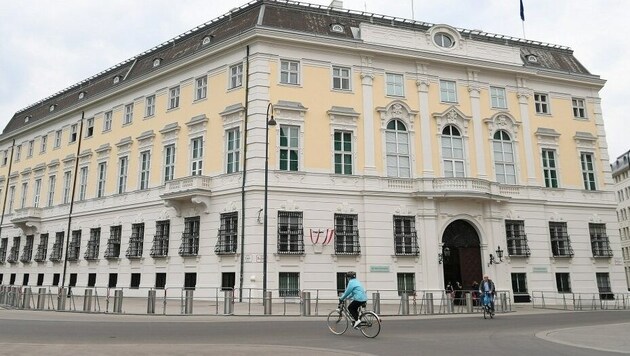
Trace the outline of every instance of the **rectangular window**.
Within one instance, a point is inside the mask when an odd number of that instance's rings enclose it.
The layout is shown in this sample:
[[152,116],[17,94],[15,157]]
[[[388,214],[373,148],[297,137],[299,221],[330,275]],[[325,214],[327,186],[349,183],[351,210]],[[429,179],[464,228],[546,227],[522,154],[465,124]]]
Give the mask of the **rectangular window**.
[[277,225],[278,231],[278,243],[277,250],[279,254],[304,254],[303,231],[303,213],[301,212],[278,211],[278,221]]
[[199,248],[200,221],[200,216],[185,218],[184,221],[184,231],[182,235],[182,242],[180,246],[179,251],[180,256],[197,256]]
[[2,167],[3,166],[5,166],[8,162],[8,150],[5,150],[3,153]]
[[23,209],[26,207],[26,202],[28,191],[28,183],[24,182],[22,184],[21,200],[20,204],[20,208]]
[[66,171],[65,173],[64,171],[63,190],[63,204],[68,204],[70,201],[71,186],[72,182],[71,177],[71,171]]
[[[39,273],[37,279],[37,286],[43,286],[44,282],[44,273]],[[0,279],[0,284],[1,282],[1,277]]]
[[54,273],[53,276],[53,280],[52,285],[54,286],[58,286],[60,281],[60,273]]
[[506,237],[508,248],[508,252],[509,256],[530,256],[530,250],[528,246],[527,236],[526,236],[524,228],[524,220],[505,220]]
[[169,99],[168,103],[169,103],[168,107],[169,111],[171,109],[177,108],[179,107],[180,93],[180,88],[181,87],[177,86],[172,88],[169,91]]
[[283,84],[299,85],[299,61],[281,60],[280,82]]
[[230,84],[229,89],[237,88],[238,87],[242,86],[243,74],[243,64],[239,64],[230,67]]
[[88,118],[86,124],[86,137],[92,137],[94,132],[94,119],[92,118]]
[[39,178],[35,180],[35,186],[33,203],[33,207],[38,208],[39,206],[40,199],[41,193],[41,188],[42,182],[41,178]]
[[526,273],[511,273],[512,289],[513,293],[516,294],[527,294],[528,292],[526,276]]
[[219,255],[230,254],[235,254],[237,251],[238,223],[238,212],[231,212],[229,213],[224,213],[220,215],[220,226],[218,240],[215,249],[215,253]]
[[164,175],[164,181],[167,182],[174,179],[175,159],[175,145],[169,145],[165,147]]
[[118,274],[116,273],[109,273],[108,286],[108,288],[116,288],[117,286]]
[[69,142],[72,143],[76,141],[77,139],[78,132],[78,128],[77,124],[72,124],[70,130]]
[[88,172],[88,168],[86,165],[85,167],[81,167],[80,172],[80,177],[79,196],[79,200],[81,201],[86,199],[87,186]]
[[335,214],[334,217],[335,228],[334,232],[335,236],[335,254],[339,254],[356,255],[360,254],[359,232],[358,227],[358,215],[354,214]]
[[8,211],[10,214],[13,210],[13,206],[15,195],[15,186],[10,186],[9,189],[9,194]]
[[397,273],[397,287],[399,297],[402,293],[406,293],[409,295],[415,295],[415,273]]
[[141,258],[143,252],[144,230],[144,223],[137,223],[132,225],[132,233],[129,240],[129,244],[128,248],[126,252],[126,257],[130,259],[135,258]]
[[7,260],[9,263],[15,263],[18,261],[21,238],[20,236],[15,236],[13,239],[13,246],[12,246],[8,257]]
[[600,294],[600,299],[605,300],[614,300],[614,295],[612,292],[609,275],[609,273],[605,272],[597,272],[596,275],[597,284],[598,290]]
[[131,273],[130,288],[133,289],[137,289],[140,287],[141,273]]
[[442,102],[455,103],[457,102],[456,81],[440,80],[440,98]]
[[88,242],[86,251],[83,257],[87,260],[98,260],[100,240],[101,228],[90,228],[90,238]]
[[556,278],[557,291],[560,293],[571,293],[570,274],[568,273],[557,273],[555,274]]
[[534,96],[535,110],[537,114],[548,114],[550,113],[549,106],[549,102],[548,95],[540,93],[534,93]]
[[350,68],[333,66],[332,71],[333,89],[340,90],[350,90]]
[[65,233],[63,232],[56,232],[55,237],[55,241],[53,244],[49,260],[53,262],[60,262],[61,260],[63,250]]
[[551,241],[552,253],[554,257],[572,257],[574,253],[571,246],[570,238],[567,232],[567,226],[566,222],[549,222],[549,226],[550,236]]
[[550,188],[558,188],[558,177],[557,166],[555,156],[555,150],[543,149],[542,152],[543,176],[545,183],[545,187]]
[[18,162],[21,158],[21,151],[22,147],[21,145],[17,145],[16,147],[15,156],[15,162]]
[[582,174],[584,185],[584,189],[593,191],[596,190],[595,177],[594,161],[592,153],[582,152],[580,155]]
[[31,276],[27,273],[26,272],[23,276],[23,280],[22,284],[23,286],[27,286],[29,282],[29,277]]
[[155,284],[155,288],[158,289],[164,289],[166,284],[166,273],[156,273]]
[[573,114],[575,118],[586,118],[585,106],[585,102],[584,99],[572,98],[572,102]]
[[54,148],[59,148],[61,145],[62,130],[57,130],[55,133],[55,139]]
[[125,111],[123,121],[123,125],[131,124],[133,120],[133,114],[134,104],[132,103],[130,104],[125,105]]
[[95,273],[89,273],[88,276],[88,287],[95,287],[96,283],[96,278],[97,274]]
[[140,179],[139,186],[140,190],[144,190],[149,187],[150,165],[150,151],[144,151],[140,153]]
[[112,126],[112,122],[113,112],[111,111],[107,111],[109,112],[105,112],[104,117],[103,127],[103,131],[110,131]]
[[387,73],[386,76],[386,94],[390,96],[396,96],[400,97],[404,96],[403,74],[399,74]]
[[156,231],[154,236],[153,245],[150,254],[153,257],[164,257],[168,256],[169,243],[170,227],[170,220],[166,220],[162,221],[156,221]]
[[43,135],[41,138],[40,154],[41,153],[45,153],[47,148],[47,135]]
[[117,193],[120,194],[126,192],[126,188],[128,169],[128,157],[120,157],[119,159],[118,184]]
[[491,104],[492,108],[505,109],[507,108],[506,96],[506,92],[504,88],[496,87],[490,87]]
[[195,100],[199,100],[204,99],[207,97],[207,76],[202,76],[204,77],[197,78],[195,82]]
[[120,256],[120,250],[122,231],[122,226],[110,226],[110,236],[107,242],[107,248],[104,255],[105,259],[118,259]]
[[184,289],[189,290],[194,290],[196,287],[197,275],[196,273],[188,272],[189,273],[185,273],[184,288]]
[[239,171],[240,158],[240,132],[239,128],[235,128],[227,131],[226,141],[227,139],[226,155],[227,173],[233,173]]
[[419,254],[419,250],[417,238],[417,232],[415,226],[415,216],[395,216],[393,218],[393,226],[395,254],[398,255],[409,255],[416,256]]
[[279,272],[279,297],[299,297],[299,272]]
[[45,261],[47,257],[47,251],[49,234],[40,234],[40,238],[38,248],[37,246],[37,251],[34,258],[34,261],[39,262],[43,262]]
[[299,153],[299,126],[292,126],[280,125],[280,170],[298,171]]
[[34,144],[34,140],[30,140],[28,144],[28,148],[27,157],[31,157],[33,156]]
[[346,174],[350,175],[353,174],[352,153],[352,133],[344,131],[334,131],[334,156],[335,174]]
[[34,235],[27,235],[26,238],[24,248],[22,252],[22,254],[20,258],[20,262],[24,263],[28,263],[31,262],[33,251],[34,239]]
[[105,188],[106,174],[107,164],[106,162],[102,162],[98,164],[98,178],[97,193],[97,197],[103,197],[105,193]]
[[195,138],[191,140],[191,175],[195,176],[196,175],[202,175],[203,153],[203,138]]
[[0,263],[4,263],[6,259],[7,250],[8,246],[8,238],[4,238],[0,239]]
[[156,99],[155,95],[152,95],[145,98],[145,117],[149,117],[154,115],[155,113],[155,109]]
[[235,284],[235,273],[233,272],[222,272],[221,285],[221,289],[224,290],[234,290]]
[[68,261],[72,261],[74,262],[78,261],[80,255],[81,235],[81,230],[73,230],[71,233],[71,239],[68,246],[67,259]]
[[56,181],[56,177],[55,175],[51,175],[49,176],[48,189],[48,198],[47,205],[48,207],[52,207],[54,203],[54,197]]
[[608,258],[614,256],[610,246],[609,239],[606,233],[606,225],[597,223],[589,223],[589,230],[592,252],[594,257],[603,257]]
[[346,274],[346,272],[337,272],[336,275],[336,283],[337,295],[340,296],[344,293],[347,285]]

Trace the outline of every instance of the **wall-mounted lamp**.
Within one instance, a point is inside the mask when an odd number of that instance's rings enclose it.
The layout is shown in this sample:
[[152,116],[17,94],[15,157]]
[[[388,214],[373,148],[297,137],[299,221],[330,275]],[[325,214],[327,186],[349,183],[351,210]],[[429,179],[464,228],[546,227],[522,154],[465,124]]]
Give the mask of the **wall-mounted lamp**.
[[442,253],[438,253],[438,263],[441,264],[446,261],[446,259],[450,257],[450,250],[448,247],[444,247]]
[[[496,252],[495,250],[496,256],[491,253],[490,255],[489,253],[489,261],[488,265],[497,264],[501,263],[504,251],[498,246]],[[498,258],[498,262],[497,260]]]

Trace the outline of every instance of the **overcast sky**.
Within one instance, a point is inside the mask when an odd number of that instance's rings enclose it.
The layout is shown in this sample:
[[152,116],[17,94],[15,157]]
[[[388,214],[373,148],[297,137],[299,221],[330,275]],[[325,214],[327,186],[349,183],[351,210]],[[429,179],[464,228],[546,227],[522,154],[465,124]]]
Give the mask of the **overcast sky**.
[[[0,113],[0,132],[17,111],[95,74],[225,13],[231,9],[246,4],[247,0],[97,0],[0,0]],[[525,8],[525,38],[555,44],[571,47],[579,61],[592,73],[608,81],[601,93],[610,160],[630,149],[629,128],[622,123],[630,106],[630,93],[630,38],[627,33],[630,0],[523,0]],[[472,29],[523,38],[523,28],[519,13],[519,0],[345,0],[342,5],[346,8],[405,18],[431,23],[444,23],[459,28]],[[332,0],[309,0],[315,4],[328,5]]]

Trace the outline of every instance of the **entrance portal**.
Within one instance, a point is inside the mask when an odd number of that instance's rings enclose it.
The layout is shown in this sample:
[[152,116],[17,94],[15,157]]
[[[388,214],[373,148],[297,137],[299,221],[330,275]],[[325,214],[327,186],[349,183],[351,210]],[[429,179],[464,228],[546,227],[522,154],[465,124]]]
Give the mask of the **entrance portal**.
[[442,240],[444,255],[443,263],[444,281],[445,285],[451,282],[453,287],[456,288],[456,282],[460,282],[463,290],[467,290],[472,289],[472,285],[474,281],[479,283],[482,278],[482,270],[480,248],[480,240],[477,232],[473,226],[467,221],[463,220],[456,220],[448,225],[444,232]]

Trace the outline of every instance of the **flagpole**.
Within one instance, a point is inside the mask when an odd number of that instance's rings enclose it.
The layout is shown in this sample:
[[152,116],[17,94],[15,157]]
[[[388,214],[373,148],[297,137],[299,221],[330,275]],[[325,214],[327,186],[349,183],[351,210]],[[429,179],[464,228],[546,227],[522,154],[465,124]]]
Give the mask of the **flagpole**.
[[412,16],[412,20],[414,20],[415,22],[414,7],[414,0],[411,0],[411,6]]
[[525,30],[524,20],[523,22],[522,20],[522,27],[523,35],[523,39],[526,39]]
[[522,21],[523,38],[525,39],[526,38],[525,29],[525,24],[524,26],[525,18],[525,14],[523,0],[520,0],[520,17]]

